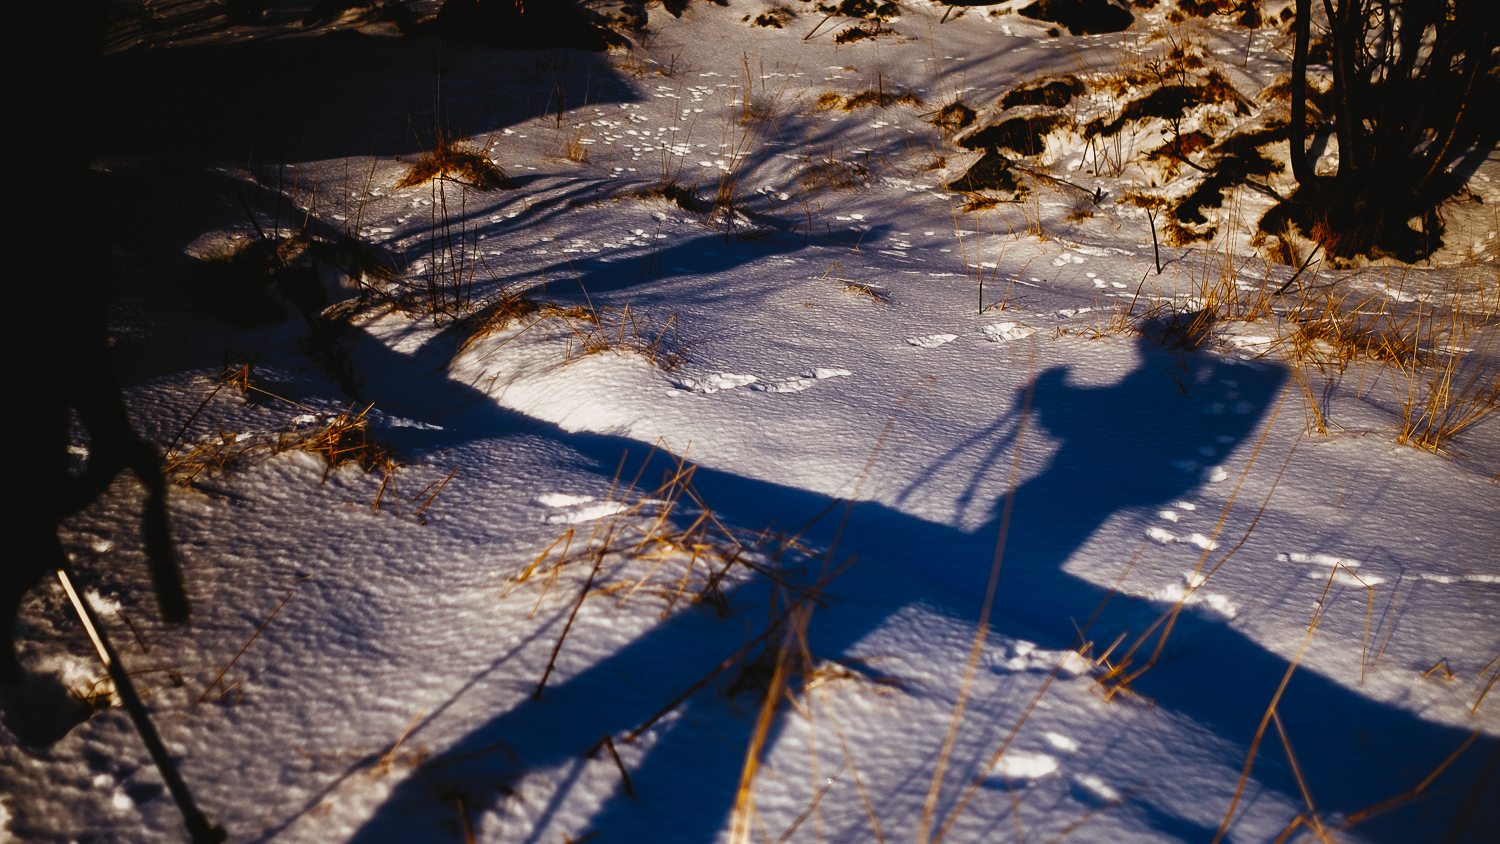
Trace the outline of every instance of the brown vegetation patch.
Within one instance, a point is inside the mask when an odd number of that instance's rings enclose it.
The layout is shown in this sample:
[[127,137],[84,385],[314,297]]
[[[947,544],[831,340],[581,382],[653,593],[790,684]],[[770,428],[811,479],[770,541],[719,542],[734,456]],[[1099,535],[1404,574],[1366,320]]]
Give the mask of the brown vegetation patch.
[[938,110],[931,120],[932,124],[951,131],[956,131],[966,128],[974,123],[977,117],[976,111],[961,101],[955,101],[944,106]]
[[1007,109],[1025,105],[1044,106],[1060,108],[1071,102],[1073,98],[1084,93],[1085,88],[1082,82],[1070,74],[1056,79],[1037,81],[1021,85],[1004,95],[1000,101],[1001,108]]
[[515,185],[504,171],[482,154],[471,151],[440,137],[437,147],[423,154],[412,166],[406,176],[396,183],[395,188],[405,188],[417,186],[439,178],[447,178],[459,181],[481,190],[514,189]]
[[1047,135],[1067,122],[1065,116],[1054,114],[1045,114],[1023,117],[1015,117],[980,129],[957,141],[959,147],[970,150],[1006,148],[1023,155],[1032,156],[1040,154],[1046,149],[1045,139]]

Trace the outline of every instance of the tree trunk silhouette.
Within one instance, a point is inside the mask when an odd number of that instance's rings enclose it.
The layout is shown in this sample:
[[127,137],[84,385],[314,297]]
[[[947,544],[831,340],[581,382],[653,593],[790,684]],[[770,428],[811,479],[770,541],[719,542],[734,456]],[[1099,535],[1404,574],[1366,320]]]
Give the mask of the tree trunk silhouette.
[[[1292,167],[1299,186],[1291,217],[1332,256],[1389,255],[1411,262],[1428,256],[1441,245],[1442,223],[1436,208],[1461,188],[1464,179],[1454,172],[1472,157],[1483,158],[1500,138],[1500,117],[1492,105],[1500,99],[1500,5],[1490,0],[1322,0],[1328,29],[1323,38],[1334,81],[1327,100],[1338,145],[1338,172],[1332,177],[1318,177],[1305,154],[1307,103],[1306,71],[1311,51],[1312,0],[1297,0],[1292,81]],[[1408,224],[1414,218],[1421,222],[1420,232]]]

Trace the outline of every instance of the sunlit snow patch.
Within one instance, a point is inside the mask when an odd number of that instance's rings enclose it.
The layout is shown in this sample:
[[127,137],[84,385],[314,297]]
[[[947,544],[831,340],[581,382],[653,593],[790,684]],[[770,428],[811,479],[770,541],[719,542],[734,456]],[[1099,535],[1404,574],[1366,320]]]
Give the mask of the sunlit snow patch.
[[1057,772],[1059,765],[1055,758],[1046,754],[1017,750],[1007,750],[996,763],[992,771],[992,776],[1001,777],[1011,781],[1040,779]]
[[957,339],[957,335],[951,334],[936,334],[932,335],[928,335],[905,338],[904,342],[910,345],[925,348],[935,348]]
[[837,377],[851,376],[852,372],[846,369],[819,367],[804,373],[800,376],[780,379],[773,379],[751,385],[752,390],[766,392],[786,393],[803,391],[815,385],[821,380]]
[[1035,333],[1037,329],[1015,322],[1001,322],[981,327],[981,330],[989,341],[996,342],[1011,341],[1025,338]]

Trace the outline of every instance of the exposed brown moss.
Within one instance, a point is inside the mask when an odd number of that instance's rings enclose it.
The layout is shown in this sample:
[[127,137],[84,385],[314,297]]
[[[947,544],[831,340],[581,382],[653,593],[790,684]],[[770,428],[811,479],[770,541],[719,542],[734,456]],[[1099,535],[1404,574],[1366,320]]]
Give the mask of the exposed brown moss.
[[919,96],[909,91],[898,93],[882,90],[869,90],[852,95],[844,100],[842,108],[846,112],[851,112],[859,108],[871,106],[885,108],[897,104],[903,104],[919,107],[924,104]]
[[1015,117],[980,129],[957,141],[959,147],[972,150],[1005,148],[1024,155],[1037,155],[1045,150],[1045,139],[1048,134],[1068,122],[1062,115],[1044,114],[1024,117]]
[[976,111],[961,101],[955,101],[944,106],[937,112],[931,120],[931,124],[953,131],[966,128],[974,123],[977,116]]
[[1041,80],[1021,85],[1004,95],[1000,101],[1001,107],[1007,109],[1025,105],[1047,106],[1055,108],[1066,106],[1075,97],[1083,94],[1085,89],[1083,83],[1074,76],[1066,75],[1059,78],[1048,80]]
[[834,35],[833,39],[836,44],[844,45],[881,36],[898,34],[896,30],[882,26],[877,23],[870,22],[851,26]]

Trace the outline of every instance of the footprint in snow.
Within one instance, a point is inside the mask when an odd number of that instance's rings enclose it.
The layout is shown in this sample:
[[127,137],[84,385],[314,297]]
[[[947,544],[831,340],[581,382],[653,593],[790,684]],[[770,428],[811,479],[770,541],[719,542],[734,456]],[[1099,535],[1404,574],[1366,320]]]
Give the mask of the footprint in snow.
[[1149,527],[1145,533],[1149,539],[1163,545],[1178,543],[1189,544],[1203,550],[1214,550],[1219,547],[1219,543],[1200,533],[1192,533],[1185,537],[1180,537],[1161,527]]
[[1208,591],[1201,588],[1207,580],[1207,576],[1191,572],[1183,572],[1181,583],[1171,584],[1143,595],[1154,601],[1166,604],[1175,604],[1180,603],[1184,606],[1194,608],[1200,614],[1211,618],[1232,619],[1237,616],[1238,606],[1225,595]]
[[1307,553],[1294,552],[1278,554],[1275,559],[1279,562],[1317,566],[1318,568],[1305,572],[1309,578],[1317,580],[1327,580],[1331,568],[1334,582],[1345,586],[1369,587],[1385,583],[1384,577],[1369,575],[1360,575],[1356,573],[1363,563],[1359,560],[1320,553]]
[[814,386],[821,380],[837,377],[851,376],[852,372],[846,369],[819,367],[792,378],[772,379],[750,385],[750,389],[762,392],[773,392],[782,393],[799,392]]
[[698,378],[685,377],[678,380],[676,384],[679,388],[705,394],[711,394],[753,384],[759,380],[756,376],[751,375],[728,373],[717,373],[700,379]]
[[1060,766],[1056,758],[1046,754],[1021,750],[1007,749],[996,762],[987,779],[1003,780],[1009,785],[1024,785],[1034,780],[1038,780],[1057,772]]
[[905,338],[904,342],[910,345],[922,348],[935,348],[956,340],[958,335],[950,334],[935,334]]
[[563,512],[554,512],[544,518],[544,523],[570,525],[594,521],[612,516],[662,504],[663,502],[652,500],[643,501],[640,505],[633,505],[620,501],[601,501],[591,496],[578,496],[561,493],[549,493],[536,497],[536,502]]
[[1036,333],[1037,329],[1017,322],[1001,322],[984,326],[980,329],[991,342],[999,342],[1019,340]]

